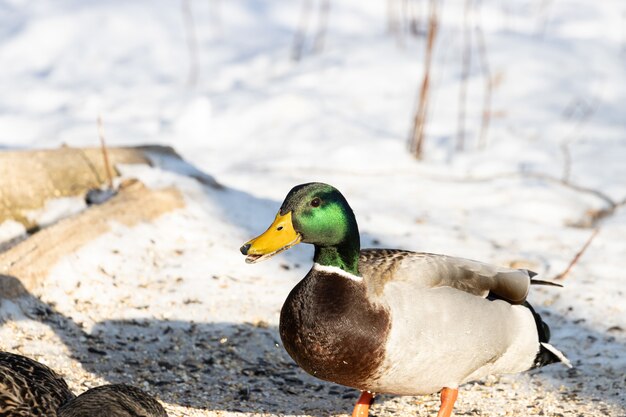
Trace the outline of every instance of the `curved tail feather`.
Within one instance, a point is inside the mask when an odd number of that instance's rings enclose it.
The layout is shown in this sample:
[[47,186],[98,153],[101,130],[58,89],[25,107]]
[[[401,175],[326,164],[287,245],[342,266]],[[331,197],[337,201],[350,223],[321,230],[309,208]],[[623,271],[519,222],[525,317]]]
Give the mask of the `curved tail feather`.
[[549,363],[560,362],[567,366],[567,367],[572,368],[573,366],[567,357],[561,352],[549,343],[543,342],[541,343],[540,354],[542,349],[545,349],[548,353],[548,354],[553,356],[556,360]]
[[537,279],[531,278],[530,284],[533,285],[540,285],[562,287],[564,286],[560,284],[552,281],[539,280]]
[[548,325],[543,321],[541,317],[527,301],[523,305],[529,309],[533,315],[536,325],[540,344],[539,349],[532,366],[531,369],[542,367],[549,364],[560,362],[571,368],[572,366],[571,362],[567,359],[565,355],[553,346],[548,343],[550,339],[550,330]]

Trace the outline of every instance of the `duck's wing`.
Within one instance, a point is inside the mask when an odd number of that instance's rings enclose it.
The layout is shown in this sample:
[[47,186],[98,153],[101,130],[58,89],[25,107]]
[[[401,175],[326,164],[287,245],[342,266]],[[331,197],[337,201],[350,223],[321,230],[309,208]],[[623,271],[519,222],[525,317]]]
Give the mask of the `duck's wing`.
[[359,271],[376,292],[381,291],[386,283],[390,281],[408,281],[423,288],[452,287],[483,298],[489,295],[502,299],[512,304],[522,304],[526,299],[531,283],[534,272],[523,269],[513,269],[501,267],[467,259],[435,254],[385,249],[366,249],[361,251],[359,266]]

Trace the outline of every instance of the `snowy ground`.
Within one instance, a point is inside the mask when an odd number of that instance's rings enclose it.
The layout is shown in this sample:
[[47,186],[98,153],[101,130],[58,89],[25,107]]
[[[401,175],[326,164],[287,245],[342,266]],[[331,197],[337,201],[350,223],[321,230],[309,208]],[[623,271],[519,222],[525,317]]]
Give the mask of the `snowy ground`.
[[[494,116],[485,149],[477,148],[483,81],[474,55],[468,93],[467,152],[455,152],[455,142],[464,2],[445,2],[441,11],[442,30],[437,42],[433,71],[434,94],[424,161],[417,163],[405,151],[422,65],[424,39],[386,32],[386,2],[332,1],[323,51],[312,53],[318,3],[312,2],[312,16],[302,61],[289,59],[302,3],[270,1],[190,1],[198,49],[197,83],[189,85],[189,58],[183,1],[78,1],[36,2],[0,1],[0,149],[97,145],[95,117],[102,113],[109,145],[156,143],[172,145],[188,160],[227,187],[222,191],[204,187],[191,179],[155,169],[124,167],[124,173],[156,186],[174,183],[184,192],[188,207],[132,229],[120,226],[59,263],[35,295],[1,304],[0,348],[32,356],[62,372],[76,392],[107,382],[130,382],[144,387],[166,403],[171,415],[334,415],[349,412],[356,394],[351,390],[318,381],[299,371],[281,347],[276,329],[281,302],[310,265],[311,248],[297,247],[264,264],[246,265],[238,250],[243,241],[265,229],[292,185],[319,180],[338,186],[357,212],[363,246],[397,247],[443,253],[534,269],[548,280],[563,270],[593,230],[574,226],[596,211],[626,198],[626,7],[621,1],[485,1],[472,17],[483,22],[492,74],[498,79],[493,96]],[[625,294],[626,210],[619,208],[598,225],[600,232],[560,289],[534,289],[531,298],[552,328],[554,344],[568,354],[577,368],[557,367],[465,385],[458,399],[456,415],[626,416],[626,313]],[[433,415],[438,400],[434,398],[382,398],[373,409],[374,415]],[[426,2],[410,2],[416,14],[426,15]],[[562,178],[564,171],[574,188],[548,178]]]

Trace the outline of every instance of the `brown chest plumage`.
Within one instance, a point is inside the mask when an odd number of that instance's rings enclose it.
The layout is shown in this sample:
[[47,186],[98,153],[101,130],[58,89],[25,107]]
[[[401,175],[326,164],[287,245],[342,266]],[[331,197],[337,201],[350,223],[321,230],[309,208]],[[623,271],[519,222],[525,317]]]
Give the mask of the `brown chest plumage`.
[[368,383],[374,379],[384,358],[384,349],[390,323],[389,314],[384,308],[373,305],[367,298],[364,284],[336,274],[312,270],[290,293],[281,311],[280,326],[280,335],[287,352],[305,371],[318,378],[361,389],[368,389]]

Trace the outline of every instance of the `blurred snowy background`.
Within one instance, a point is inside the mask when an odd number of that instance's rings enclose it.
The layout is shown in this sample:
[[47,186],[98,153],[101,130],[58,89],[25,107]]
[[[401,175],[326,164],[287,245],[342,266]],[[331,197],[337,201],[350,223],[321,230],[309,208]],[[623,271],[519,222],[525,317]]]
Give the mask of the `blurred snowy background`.
[[[271,351],[281,302],[308,267],[311,249],[297,248],[264,265],[245,265],[237,247],[268,224],[291,186],[312,180],[332,183],[346,195],[357,215],[365,246],[396,247],[442,253],[533,269],[549,280],[562,273],[595,230],[599,232],[564,280],[565,288],[538,290],[531,297],[552,327],[554,344],[568,354],[579,369],[572,372],[556,367],[504,380],[500,386],[520,397],[485,396],[494,388],[471,384],[456,411],[491,415],[563,415],[626,415],[626,330],[626,4],[619,0],[518,0],[514,1],[344,0],[254,1],[250,0],[54,1],[0,0],[0,150],[99,145],[95,118],[102,116],[108,146],[160,144],[173,146],[183,157],[225,185],[225,191],[210,190],[172,173],[128,167],[122,172],[151,184],[173,183],[186,192],[187,208],[134,230],[119,228],[59,265],[37,297],[89,331],[120,330],[108,321],[132,318],[175,320],[182,328],[192,323],[227,323],[203,329],[215,335],[246,323],[264,323],[267,348],[247,347],[256,354]],[[299,398],[279,390],[273,406],[250,386],[228,385],[220,373],[160,383],[134,371],[109,376],[107,366],[89,366],[73,357],[70,340],[63,341],[14,308],[2,307],[7,323],[0,330],[0,348],[22,352],[46,361],[65,373],[73,387],[85,387],[84,379],[93,374],[106,381],[140,383],[171,406],[172,415],[237,415],[255,412],[296,413],[301,409],[316,415],[350,409],[353,399],[322,383],[318,402],[310,402],[312,388],[295,384]],[[429,75],[422,152],[418,161],[409,150],[427,66]],[[382,402],[381,414],[427,411],[430,404],[390,398]],[[220,398],[213,397],[207,384],[221,385]],[[102,265],[116,280],[103,279]]]

